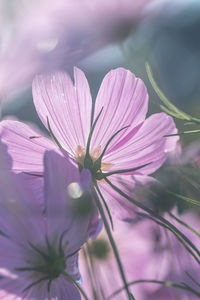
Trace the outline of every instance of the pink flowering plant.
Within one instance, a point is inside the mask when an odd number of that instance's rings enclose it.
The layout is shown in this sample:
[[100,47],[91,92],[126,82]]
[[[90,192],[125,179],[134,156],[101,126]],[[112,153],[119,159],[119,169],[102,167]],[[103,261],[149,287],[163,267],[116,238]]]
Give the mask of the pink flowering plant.
[[[143,230],[151,224],[162,227],[173,235],[198,264],[200,253],[197,245],[181,230],[163,214],[159,214],[146,204],[152,195],[151,184],[159,184],[156,180],[149,176],[162,166],[171,151],[175,151],[178,138],[177,129],[171,116],[166,113],[159,113],[146,117],[148,106],[148,94],[144,83],[130,71],[123,68],[112,70],[105,76],[93,105],[89,84],[83,72],[79,68],[74,68],[74,83],[68,74],[60,71],[50,74],[37,75],[33,82],[33,99],[37,113],[52,139],[45,136],[33,127],[15,120],[3,120],[0,125],[0,134],[2,143],[6,144],[7,154],[12,163],[3,164],[1,183],[2,187],[2,244],[7,243],[1,252],[6,253],[5,248],[9,249],[7,256],[16,247],[17,256],[14,260],[4,259],[1,267],[7,271],[2,280],[2,297],[16,295],[24,299],[80,299],[80,293],[84,299],[88,299],[87,292],[88,284],[85,291],[81,288],[78,264],[78,253],[82,245],[86,243],[89,237],[95,239],[101,230],[103,223],[118,270],[117,284],[110,292],[118,294],[120,289],[124,290],[123,299],[136,299],[134,289],[130,285],[132,273],[128,270],[128,266],[120,256],[118,246],[113,235],[113,216],[118,216],[114,220],[118,223],[120,219],[129,223],[141,222]],[[94,267],[90,253],[90,244],[86,244],[85,259],[90,259],[87,269],[90,275],[86,280],[91,277],[89,265]],[[175,287],[186,290],[195,295],[199,295],[195,288],[179,282]],[[136,266],[140,250],[136,251],[130,259]],[[154,279],[145,281],[167,285],[166,281],[159,280],[155,275]],[[15,215],[14,211],[26,214],[26,226],[22,229],[25,220],[20,216]],[[153,264],[149,264],[150,272],[143,272],[139,274],[156,274],[156,268],[153,272]],[[147,242],[147,251],[142,254],[148,258],[152,244]],[[98,295],[93,286],[94,299],[103,299],[102,292]],[[18,289],[8,287],[10,280],[16,282]],[[161,275],[167,278],[168,270],[165,265]],[[5,181],[12,186],[12,190],[5,186]],[[31,227],[33,237],[28,235]],[[15,217],[9,215],[10,208]],[[139,244],[139,238],[136,233],[136,239]],[[15,189],[21,191],[15,194]],[[141,247],[145,247],[141,240]],[[3,178],[4,171],[7,177]],[[27,191],[28,197],[23,194]],[[154,190],[153,197],[157,196]],[[18,185],[25,186],[21,189]]]
[[134,184],[133,174],[147,175],[152,173],[161,166],[167,157],[167,153],[173,150],[176,145],[177,137],[167,137],[165,135],[176,134],[177,130],[171,117],[164,113],[155,114],[145,119],[148,107],[148,95],[144,83],[131,72],[122,68],[111,71],[104,78],[95,102],[93,119],[92,115],[92,100],[88,83],[83,72],[76,68],[74,72],[75,83],[74,84],[68,74],[61,72],[48,75],[41,75],[36,77],[33,83],[33,95],[35,107],[40,118],[54,140],[54,144],[32,128],[17,121],[5,120],[0,125],[2,140],[8,145],[8,151],[13,158],[13,170],[17,172],[21,171],[30,173],[38,176],[43,174],[43,155],[46,150],[60,148],[63,154],[67,153],[80,169],[85,168],[90,170],[94,182],[98,182],[101,192],[106,195],[107,201],[113,206],[117,200],[112,190],[104,181],[109,177],[111,182],[115,183],[122,188],[121,182],[127,182],[127,184]]
[[[199,274],[200,256],[199,196],[200,192],[200,146],[198,138],[200,118],[192,113],[185,112],[169,100],[157,83],[152,71],[160,75],[159,82],[175,100],[179,93],[185,100],[190,90],[197,86],[198,68],[197,34],[194,43],[191,32],[196,32],[198,9],[187,10],[190,4],[174,1],[172,11],[168,1],[142,0],[138,1],[128,0],[73,0],[13,1],[1,0],[0,5],[0,108],[2,115],[0,122],[0,299],[6,300],[200,300],[200,278]],[[141,69],[137,69],[138,64],[141,68],[142,59],[148,78],[147,82]],[[96,90],[100,72],[104,78]],[[170,81],[162,83],[162,79],[166,79],[166,73],[171,75]],[[19,103],[2,100],[18,98]],[[38,129],[31,120],[43,127],[44,131]],[[184,22],[180,23],[179,14],[183,14]],[[28,90],[32,81],[32,98]],[[157,106],[151,106],[152,95]],[[15,116],[4,117],[14,111]],[[187,17],[188,10],[190,18],[188,23]]]
[[[169,151],[173,150],[176,144],[177,137],[166,137],[166,135],[177,133],[176,128],[171,117],[164,113],[153,115],[145,120],[148,107],[148,95],[144,83],[128,70],[121,68],[109,72],[104,79],[98,93],[94,108],[94,113],[92,117],[92,100],[88,83],[84,74],[81,70],[75,68],[74,73],[75,81],[74,85],[68,74],[58,72],[54,74],[37,76],[33,83],[33,96],[36,109],[40,118],[64,156],[69,155],[77,165],[80,170],[84,168],[90,170],[92,177],[94,198],[104,223],[117,260],[122,278],[129,294],[123,269],[121,265],[117,249],[110,231],[102,203],[103,202],[112,224],[112,219],[108,204],[115,206],[116,201],[119,210],[121,205],[126,208],[126,200],[117,195],[112,186],[114,182],[120,189],[126,183],[131,186],[134,182],[133,174],[139,174],[145,176],[153,172],[163,164]],[[2,141],[8,145],[8,151],[13,159],[13,170],[26,172],[30,176],[43,177],[43,158],[45,150],[55,148],[49,140],[46,144],[45,139],[22,123],[15,121],[2,121],[1,130]],[[130,209],[128,200],[126,210]]]

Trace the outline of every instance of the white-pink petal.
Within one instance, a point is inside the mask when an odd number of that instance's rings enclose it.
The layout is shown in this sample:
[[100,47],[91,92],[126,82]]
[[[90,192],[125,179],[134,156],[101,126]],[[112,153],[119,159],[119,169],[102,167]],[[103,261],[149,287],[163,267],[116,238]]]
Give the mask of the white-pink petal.
[[130,126],[118,134],[110,145],[109,149],[117,145],[120,140],[126,137],[131,138],[130,132],[138,125],[144,121],[148,107],[148,96],[146,88],[142,80],[138,78],[136,78],[134,74],[128,70],[122,68],[118,68],[109,72],[104,79],[99,90],[95,104],[94,121],[103,107],[103,110],[95,129],[92,139],[92,144],[91,148],[94,149],[99,146],[103,148],[111,137],[119,130],[126,126]]
[[92,102],[89,86],[86,78],[83,72],[77,68],[74,69],[74,84],[68,74],[60,71],[49,75],[40,75],[35,78],[33,82],[33,97],[35,106],[38,114],[41,120],[48,130],[47,118],[48,118],[51,129],[59,142],[66,151],[73,156],[76,154],[76,150],[78,145],[85,147],[90,130]]
[[43,172],[43,156],[45,151],[51,149],[57,150],[57,146],[49,139],[43,136],[40,131],[36,130],[28,125],[24,123],[14,120],[5,120],[0,123],[0,131],[1,141],[6,144],[8,152],[12,159],[12,169],[16,172],[26,172],[39,173]]
[[[143,202],[146,200],[147,194],[149,190],[150,185],[155,182],[155,179],[149,176],[131,175],[125,175],[115,174],[108,177],[111,183],[124,193],[135,200]],[[112,188],[109,184],[104,181],[98,181],[98,185],[104,197],[105,201],[106,201],[113,216],[115,216],[120,219],[123,220],[133,219],[137,217],[136,213],[140,209],[131,202],[125,198]]]
[[146,119],[141,127],[134,136],[134,137],[115,151],[108,153],[103,161],[113,163],[114,165],[111,171],[122,169],[126,169],[135,168],[141,166],[145,164],[150,164],[145,167],[137,171],[141,174],[151,174],[161,166],[167,157],[169,151],[175,149],[178,138],[177,136],[165,137],[168,135],[178,133],[174,123],[173,119],[165,113],[154,114]]

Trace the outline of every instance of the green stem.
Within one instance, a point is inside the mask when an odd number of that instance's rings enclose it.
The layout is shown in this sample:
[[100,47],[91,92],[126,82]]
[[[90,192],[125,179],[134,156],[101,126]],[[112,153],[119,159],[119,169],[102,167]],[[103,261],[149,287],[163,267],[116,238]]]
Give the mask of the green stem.
[[140,169],[145,167],[150,164],[152,163],[148,163],[143,165],[142,165],[138,167],[126,169],[120,170],[116,170],[111,172],[103,173],[101,174],[105,177],[102,178],[106,177],[116,174],[121,174],[130,172],[134,172]]
[[[154,90],[160,99],[165,105],[168,108],[164,108],[165,111],[169,114],[170,114],[179,119],[187,120],[188,121],[192,121],[197,124],[200,124],[200,119],[194,117],[186,113],[179,109],[167,99],[167,98],[158,86],[158,85],[155,80],[149,63],[147,61],[145,65],[146,67],[146,71],[150,82]],[[163,108],[162,106],[161,108]]]
[[[166,281],[148,280],[137,280],[132,282],[131,282],[127,285],[133,285],[141,283],[153,283],[163,285],[168,287],[172,287],[181,289],[189,291],[194,294],[198,296],[200,296],[200,292],[197,291],[188,286],[189,285],[183,284],[178,284],[171,282]],[[112,298],[118,294],[124,289],[123,288],[116,290],[114,293],[109,296],[107,300],[111,299]]]
[[98,187],[98,192],[100,196],[100,197],[102,200],[104,205],[109,217],[112,229],[113,231],[114,229],[113,222],[111,214],[108,206],[99,188]]
[[48,129],[52,138],[60,149],[62,149],[62,146],[57,139],[54,134],[50,126],[49,120],[47,116],[47,123]]
[[180,132],[176,134],[169,134],[164,136],[164,137],[177,136],[183,135],[186,134],[193,134],[200,133],[200,132],[199,128],[198,130],[193,130]]
[[174,215],[170,212],[169,211],[169,215],[179,223],[190,230],[191,231],[197,236],[200,237],[200,233],[196,231],[196,230],[186,223]]
[[122,131],[125,129],[127,129],[129,126],[130,125],[126,126],[120,129],[115,133],[111,137],[108,141],[103,150],[99,158],[101,160],[103,157],[107,149],[111,142],[114,138],[116,136]]
[[89,155],[90,145],[93,133],[96,125],[101,114],[103,110],[103,107],[102,107],[93,124],[91,128],[87,142],[86,149],[86,155]]
[[[157,224],[165,228],[173,233],[178,240],[193,257],[199,265],[200,263],[200,261],[189,247],[189,246],[186,245],[177,233],[173,231],[170,227],[157,220],[156,220],[152,217],[148,215],[146,216]],[[140,215],[142,215],[141,213]]]
[[198,206],[200,206],[200,202],[195,200],[188,197],[186,197],[182,195],[174,193],[170,191],[167,191],[168,193],[172,195],[177,197],[178,198],[188,202],[191,204]]
[[197,291],[192,288],[187,284],[183,282],[181,282],[185,288],[189,291],[193,293],[199,297],[200,297],[200,292]]
[[[103,208],[101,203],[95,190],[94,191],[94,195],[98,209],[103,221],[108,237],[114,253],[118,266],[122,280],[124,284],[127,295],[129,300],[130,300],[134,299],[132,295],[130,294],[126,278],[121,261],[119,255],[118,250],[108,224]],[[101,193],[97,184],[98,183],[95,183],[95,187],[99,195]]]
[[85,299],[85,300],[89,300],[89,299],[82,288],[81,287],[70,275],[65,272],[61,273],[70,281],[74,284],[83,296]]
[[200,283],[194,278],[192,276],[189,272],[185,271],[187,272],[185,272],[186,274],[193,282],[194,283],[199,287],[200,287]]
[[200,253],[199,251],[193,243],[180,231],[172,224],[162,216],[158,215],[151,209],[147,207],[141,203],[125,194],[125,193],[118,188],[114,185],[106,178],[103,179],[116,191],[122,196],[146,212],[162,222],[163,223],[172,229],[172,232],[174,232],[180,236],[186,243],[190,245],[190,246],[197,254],[200,258]]
[[[89,277],[89,283],[92,290],[92,294],[94,295],[94,299],[96,299],[95,296],[96,298],[96,293],[95,286],[94,282],[96,282],[96,279],[93,273],[93,270],[92,265],[90,261],[90,256],[88,259],[89,253],[89,251],[86,251],[83,246],[83,248],[82,249],[84,258],[84,262],[87,270],[87,273]],[[89,264],[90,262],[91,266],[91,268]],[[88,263],[88,260],[89,258],[89,262]],[[97,284],[96,285],[97,287]]]
[[40,174],[35,174],[27,172],[23,172],[24,174],[37,177],[43,178],[44,176]]

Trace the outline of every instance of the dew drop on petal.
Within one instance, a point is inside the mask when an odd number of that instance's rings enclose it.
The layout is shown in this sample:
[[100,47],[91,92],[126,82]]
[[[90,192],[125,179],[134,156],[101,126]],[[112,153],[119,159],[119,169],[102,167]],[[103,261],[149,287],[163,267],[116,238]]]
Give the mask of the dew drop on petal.
[[77,280],[75,281],[79,284],[82,284],[83,282],[81,276],[79,280]]
[[67,188],[69,196],[72,198],[76,199],[80,198],[83,194],[83,192],[81,186],[76,182],[71,182],[73,183],[69,184]]

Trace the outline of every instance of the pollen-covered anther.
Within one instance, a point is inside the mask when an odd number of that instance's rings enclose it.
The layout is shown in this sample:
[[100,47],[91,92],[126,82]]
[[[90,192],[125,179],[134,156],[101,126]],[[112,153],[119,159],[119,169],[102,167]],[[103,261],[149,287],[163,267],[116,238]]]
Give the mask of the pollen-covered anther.
[[102,162],[101,166],[101,170],[103,171],[107,171],[113,167],[114,165],[115,164],[111,163]]
[[91,157],[94,163],[94,161],[95,161],[100,157],[101,153],[101,146],[98,146],[98,147],[94,149],[91,153]]
[[78,145],[76,151],[76,156],[75,154],[74,158],[80,165],[84,166],[84,161],[86,153],[85,147],[84,149],[82,146]]
[[[84,165],[85,155],[86,157],[86,152],[85,148],[79,145],[78,144],[76,151],[76,155],[74,157],[77,162],[83,167],[85,167]],[[93,163],[95,163],[101,155],[102,151],[102,149],[100,145],[94,149],[90,154],[90,157]],[[105,162],[101,161],[101,163],[100,170],[97,171],[107,171],[114,166],[114,164],[109,162]]]

